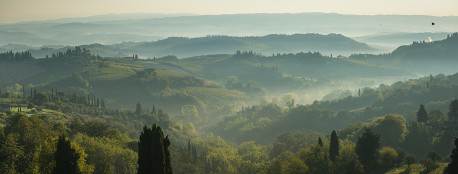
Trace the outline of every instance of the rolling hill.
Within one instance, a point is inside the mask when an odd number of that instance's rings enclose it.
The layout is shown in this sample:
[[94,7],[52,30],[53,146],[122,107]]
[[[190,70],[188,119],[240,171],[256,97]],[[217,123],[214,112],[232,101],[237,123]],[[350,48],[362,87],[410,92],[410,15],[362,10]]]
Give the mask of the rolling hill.
[[224,54],[233,53],[238,50],[247,51],[252,51],[266,55],[274,53],[293,53],[313,51],[318,51],[327,54],[332,54],[337,55],[342,54],[347,55],[358,52],[375,52],[377,50],[363,43],[358,42],[354,40],[339,34],[331,34],[325,35],[309,33],[310,34],[294,34],[290,35],[278,34],[274,34],[256,37],[256,36],[237,37],[233,36],[210,36],[194,38],[178,37],[173,37],[153,42],[142,43],[130,49],[131,51],[147,57],[159,57],[169,55],[175,55],[179,57],[186,57],[202,55],[219,54]]
[[400,46],[392,52],[388,54],[370,55],[372,54],[357,54],[350,56],[351,59],[360,60],[389,67],[400,68],[416,73],[425,75],[442,73],[449,74],[457,73],[456,71],[458,60],[458,50],[456,49],[458,46],[458,33],[454,33],[447,36],[445,39],[431,42],[427,42],[423,41],[419,42],[414,42],[409,45]]
[[[242,100],[245,96],[244,92],[233,90],[228,90],[221,86],[211,82],[185,74],[173,71],[152,68],[158,63],[139,60],[134,60],[118,58],[110,59],[103,58],[91,55],[88,50],[82,50],[78,48],[53,58],[29,60],[19,62],[15,61],[11,62],[6,61],[2,61],[0,65],[0,84],[1,88],[5,89],[16,84],[24,85],[27,90],[32,88],[41,91],[47,91],[53,89],[57,89],[64,92],[75,93],[79,95],[95,95],[106,100],[108,106],[116,108],[133,108],[136,103],[141,103],[152,108],[153,104],[171,111],[170,113],[179,114],[183,105],[195,105],[199,110],[204,111],[206,107],[210,107],[216,105],[223,105],[227,103]],[[16,88],[11,88],[12,93]]]

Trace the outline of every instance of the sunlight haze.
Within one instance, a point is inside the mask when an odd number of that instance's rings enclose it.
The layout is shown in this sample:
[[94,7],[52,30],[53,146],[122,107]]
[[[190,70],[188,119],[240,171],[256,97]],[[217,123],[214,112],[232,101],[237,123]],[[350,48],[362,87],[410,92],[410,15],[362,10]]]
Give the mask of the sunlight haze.
[[458,16],[458,1],[454,0],[405,0],[401,1],[393,0],[385,0],[383,1],[373,0],[287,0],[283,1],[271,0],[258,1],[254,0],[173,0],[166,1],[150,0],[100,0],[96,1],[88,0],[75,1],[63,0],[45,0],[41,1],[23,0],[0,0],[0,23],[11,23],[25,21],[41,20],[62,18],[81,17],[106,14],[121,13],[181,13],[204,14],[225,14],[248,13],[291,13],[314,12],[366,15],[387,14],[416,15],[451,16]]

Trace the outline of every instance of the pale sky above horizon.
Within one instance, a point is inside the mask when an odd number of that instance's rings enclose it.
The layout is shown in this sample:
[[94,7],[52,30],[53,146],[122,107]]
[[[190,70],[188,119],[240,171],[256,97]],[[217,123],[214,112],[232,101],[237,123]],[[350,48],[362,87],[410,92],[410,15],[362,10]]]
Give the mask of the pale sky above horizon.
[[0,0],[0,23],[9,23],[27,21],[52,19],[90,16],[106,14],[121,13],[182,13],[205,14],[225,14],[248,13],[291,13],[314,12],[366,15],[389,14],[415,15],[452,16],[458,16],[458,0],[79,0],[75,1],[65,0]]

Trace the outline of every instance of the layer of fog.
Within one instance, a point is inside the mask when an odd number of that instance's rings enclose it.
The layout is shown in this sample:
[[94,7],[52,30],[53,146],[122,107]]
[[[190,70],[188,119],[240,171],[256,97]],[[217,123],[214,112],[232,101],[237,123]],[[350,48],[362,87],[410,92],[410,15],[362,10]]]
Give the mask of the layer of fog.
[[[447,17],[395,15],[344,15],[329,13],[299,13],[295,14],[242,14],[220,15],[200,15],[196,16],[182,15],[162,16],[158,14],[150,16],[146,14],[120,14],[80,18],[10,24],[0,24],[0,46],[12,43],[39,46],[48,44],[61,45],[77,45],[95,43],[109,44],[127,41],[149,41],[174,36],[199,37],[210,35],[258,36],[276,33],[286,34],[303,33],[318,33],[322,34],[337,33],[352,37],[356,37],[388,33],[395,33],[454,32],[458,26],[458,17],[451,16]],[[433,20],[437,25],[430,26]]]

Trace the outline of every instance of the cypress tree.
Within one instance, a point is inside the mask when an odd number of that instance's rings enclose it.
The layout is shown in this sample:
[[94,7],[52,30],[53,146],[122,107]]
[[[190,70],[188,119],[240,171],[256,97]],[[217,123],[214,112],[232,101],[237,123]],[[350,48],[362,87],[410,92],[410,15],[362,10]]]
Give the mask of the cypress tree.
[[68,141],[64,135],[60,136],[59,137],[57,144],[57,149],[55,153],[55,158],[56,164],[53,170],[53,174],[74,174],[79,173],[78,169],[78,165],[77,161],[80,157],[78,153],[76,153],[75,149],[72,148],[69,139]]
[[355,150],[362,164],[363,164],[364,172],[367,173],[371,167],[376,161],[377,150],[380,146],[380,135],[373,133],[370,129],[366,128],[365,131],[361,137],[358,137]]
[[90,95],[88,95],[87,98],[87,104],[90,105]]
[[169,174],[173,173],[172,170],[170,160],[170,154],[168,148],[170,144],[168,137],[164,138],[163,132],[160,126],[153,124],[151,129],[145,126],[143,127],[143,131],[140,136],[138,144],[139,149],[138,152],[138,174],[149,174],[153,173],[158,174]]
[[329,151],[331,161],[335,162],[336,158],[339,154],[339,141],[336,133],[334,129],[331,134],[330,144],[330,148]]
[[427,111],[425,109],[424,105],[420,105],[420,109],[418,110],[416,114],[417,118],[417,121],[422,123],[426,123],[426,122],[428,119],[427,115]]
[[138,166],[139,164],[138,170],[138,174],[142,174],[153,173],[153,168],[152,163],[154,162],[153,151],[153,147],[152,149],[153,143],[153,133],[151,129],[145,126],[144,125],[143,130],[143,131],[140,136],[138,144]]
[[157,113],[155,107],[155,105],[153,103],[152,113],[156,115]]
[[458,138],[455,138],[454,142],[455,146],[456,147],[452,150],[452,154],[450,156],[451,160],[452,160],[448,165],[446,169],[444,170],[444,174],[454,174],[458,173]]
[[136,115],[140,115],[142,112],[142,108],[140,103],[137,103],[136,106],[136,112],[135,110]]
[[171,165],[171,156],[169,151],[170,141],[168,137],[168,134],[164,140],[164,150],[166,166],[165,168],[166,170],[166,174],[173,174],[172,168]]
[[318,145],[321,147],[323,147],[323,143],[321,138],[319,137],[318,141]]

